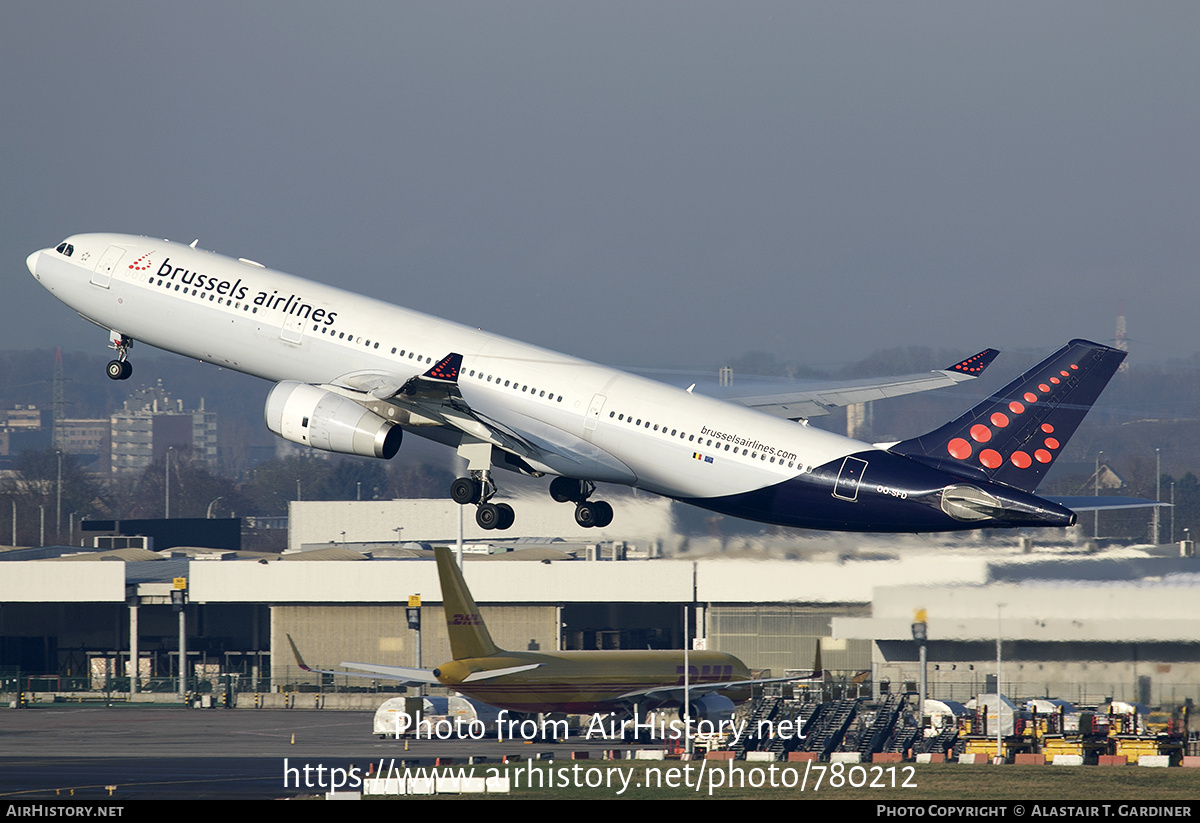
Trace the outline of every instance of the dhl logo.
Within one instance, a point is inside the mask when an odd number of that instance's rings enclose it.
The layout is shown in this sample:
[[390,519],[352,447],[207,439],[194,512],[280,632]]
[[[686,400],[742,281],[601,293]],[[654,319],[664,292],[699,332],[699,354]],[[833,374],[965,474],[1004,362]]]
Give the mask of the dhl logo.
[[482,625],[482,619],[478,613],[466,614],[459,613],[454,615],[450,623],[455,626],[473,626]]

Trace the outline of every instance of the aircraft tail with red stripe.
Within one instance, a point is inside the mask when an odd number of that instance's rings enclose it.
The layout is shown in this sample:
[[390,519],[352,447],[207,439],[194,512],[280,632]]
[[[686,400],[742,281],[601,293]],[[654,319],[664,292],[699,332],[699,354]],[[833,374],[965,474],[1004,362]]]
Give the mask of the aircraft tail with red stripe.
[[982,478],[1033,493],[1126,356],[1126,352],[1077,338],[952,422],[919,437],[897,443],[888,450],[967,478]]

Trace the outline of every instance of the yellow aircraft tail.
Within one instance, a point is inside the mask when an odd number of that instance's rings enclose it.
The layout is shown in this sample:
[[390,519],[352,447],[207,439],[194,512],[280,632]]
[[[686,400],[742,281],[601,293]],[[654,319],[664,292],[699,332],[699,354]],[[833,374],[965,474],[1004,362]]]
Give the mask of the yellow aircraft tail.
[[502,652],[494,643],[450,550],[444,547],[437,547],[435,552],[452,655],[455,660],[492,656]]

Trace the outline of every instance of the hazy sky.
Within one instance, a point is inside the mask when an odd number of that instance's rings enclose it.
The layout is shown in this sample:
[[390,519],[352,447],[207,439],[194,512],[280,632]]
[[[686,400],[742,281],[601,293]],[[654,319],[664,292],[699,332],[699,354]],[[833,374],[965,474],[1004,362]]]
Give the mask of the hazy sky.
[[81,231],[116,231],[162,236],[238,256],[609,364],[707,367],[755,348],[814,364],[845,363],[887,346],[1053,348],[1074,335],[1111,341],[1119,302],[1124,300],[1135,357],[1157,360],[1200,349],[1196,323],[1200,229],[1200,6],[1194,2],[838,2],[816,3],[597,2],[289,3],[14,3],[6,6],[0,33],[0,231],[8,347],[104,348],[104,336],[40,289],[24,268],[25,255]]

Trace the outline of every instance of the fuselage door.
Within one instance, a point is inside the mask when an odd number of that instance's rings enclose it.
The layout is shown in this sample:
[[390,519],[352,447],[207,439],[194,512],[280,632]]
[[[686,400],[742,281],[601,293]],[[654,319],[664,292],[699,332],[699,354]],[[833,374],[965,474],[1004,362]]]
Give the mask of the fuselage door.
[[108,289],[112,274],[125,252],[122,248],[115,246],[109,246],[100,259],[93,272],[90,282],[94,285]]
[[844,460],[835,485],[833,496],[842,499],[850,501],[856,501],[859,485],[867,467],[867,462],[857,458],[847,456]]
[[296,316],[286,315],[280,334],[281,339],[288,343],[298,344],[301,342],[304,323],[306,322],[303,318]]
[[601,394],[595,394],[592,399],[591,403],[586,414],[584,424],[584,437],[590,441],[593,433],[597,426],[600,415],[606,401],[606,396]]

